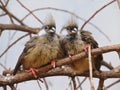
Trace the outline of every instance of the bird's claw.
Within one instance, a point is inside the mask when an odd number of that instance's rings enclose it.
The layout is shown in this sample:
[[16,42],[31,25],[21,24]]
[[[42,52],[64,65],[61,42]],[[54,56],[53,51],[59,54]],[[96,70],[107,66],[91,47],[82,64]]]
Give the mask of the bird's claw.
[[71,58],[73,56],[69,54],[68,57]]
[[38,69],[32,68],[28,69],[30,70],[24,70],[27,72],[32,72],[33,75],[36,79],[37,77],[36,71],[37,73],[38,71]]
[[89,53],[88,52],[89,45],[85,45],[83,51],[84,49],[85,53]]
[[54,69],[56,67],[56,63],[55,60],[53,60],[52,59],[51,64]]

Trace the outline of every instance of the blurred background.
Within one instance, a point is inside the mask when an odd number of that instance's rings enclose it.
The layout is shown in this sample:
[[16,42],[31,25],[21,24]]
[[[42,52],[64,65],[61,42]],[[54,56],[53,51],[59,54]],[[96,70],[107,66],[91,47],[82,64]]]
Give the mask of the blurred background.
[[[20,0],[21,3],[27,7],[30,11],[37,9],[39,10],[34,11],[34,13],[40,20],[44,22],[44,20],[48,14],[52,14],[56,22],[57,30],[58,35],[60,33],[59,32],[62,27],[65,23],[71,16],[71,14],[77,15],[78,25],[79,23],[79,28],[83,25],[84,21],[85,20],[90,19],[88,18],[96,12],[96,11],[109,2],[111,1],[109,0]],[[92,24],[89,23],[83,28],[93,33],[93,37],[98,41],[99,45],[100,46],[104,46],[108,45],[119,44],[120,42],[120,10],[118,6],[117,2],[112,3],[112,4],[105,8],[101,11],[90,21]],[[0,58],[0,63],[4,65],[7,69],[14,69],[15,66],[19,56],[24,48],[24,44],[29,40],[29,37],[25,37],[25,38],[16,43],[16,44],[7,51],[7,53]],[[25,34],[25,32],[17,31],[11,31],[7,30],[2,33],[2,34],[0,38],[0,54],[14,41],[21,36]],[[49,90],[70,90],[70,88],[67,88],[69,83],[70,79],[69,77],[59,76],[55,76],[57,77],[47,77],[46,80],[49,86]],[[22,19],[26,16],[29,12],[18,3],[17,0],[10,0],[7,7],[8,10],[21,20]],[[40,90],[36,80],[30,80],[32,81],[28,81],[21,83],[18,84],[17,90],[25,90],[27,89],[32,90],[32,89],[36,90]],[[119,58],[116,52],[112,52],[104,54],[104,60],[109,63],[110,63],[115,67],[119,65],[120,65]],[[34,16],[30,14],[30,15],[23,20],[24,23],[29,26],[34,28],[39,27],[39,28],[43,25],[37,20],[36,20]],[[10,24],[11,22],[8,16],[2,16],[4,17],[0,17],[0,23],[3,24]],[[89,79],[87,79],[83,84],[82,86],[83,90],[90,90],[90,86]],[[118,90],[120,86],[120,83],[118,83],[107,90]],[[109,85],[109,84],[118,79],[109,79],[105,81],[105,86]],[[95,88],[97,88],[98,83],[98,79],[94,79]],[[107,39],[98,29],[99,29],[103,32],[108,36],[110,40]],[[44,84],[40,83],[42,90],[46,90]],[[0,73],[1,75],[4,69],[1,65],[0,67]],[[104,67],[102,67],[101,70],[108,70]],[[44,31],[42,31],[38,34],[40,35],[44,33]],[[83,78],[84,77],[79,77],[82,82]],[[4,13],[2,12],[4,11],[0,10],[0,14]],[[19,24],[18,22],[14,21],[14,23]],[[65,35],[65,32],[61,33]],[[0,90],[2,90],[1,86]]]

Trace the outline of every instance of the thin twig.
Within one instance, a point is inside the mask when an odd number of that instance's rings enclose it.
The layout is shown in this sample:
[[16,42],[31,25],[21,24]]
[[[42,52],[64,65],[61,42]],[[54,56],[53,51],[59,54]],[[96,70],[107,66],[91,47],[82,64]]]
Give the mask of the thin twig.
[[46,90],[49,90],[49,87],[45,78],[43,78],[43,80],[45,84]]
[[[39,69],[38,70],[39,73],[37,73],[37,76],[41,78],[52,76],[73,76],[73,71],[68,70],[60,69],[58,71],[56,70],[53,72],[48,71],[54,68],[49,64],[50,65],[48,65],[44,67],[42,67]],[[2,76],[1,75],[0,82],[0,86],[2,86],[12,83],[17,83],[26,81],[35,79],[31,72],[27,73],[26,72],[23,72],[19,73],[14,76],[11,76],[13,77],[8,79],[10,80],[5,80],[4,78],[6,77]],[[57,61],[56,63],[56,67],[59,67],[63,65],[70,64],[68,63],[74,62],[78,60],[84,60],[82,59],[87,57],[87,56],[85,52],[81,52],[80,54],[74,55],[71,57],[72,58],[72,62],[71,59],[69,58],[68,57]],[[113,70],[109,70],[111,71],[94,72],[93,73],[93,77],[103,79],[116,78],[120,78],[120,72],[116,72]],[[109,46],[99,47],[101,48],[92,49],[91,54],[94,55],[98,55],[102,53],[110,52],[111,51],[115,51],[120,49],[120,44],[116,44],[116,45]],[[79,72],[77,73],[76,71],[75,76],[84,76],[88,77],[89,75],[90,74],[86,72],[84,73],[79,73]]]
[[5,5],[1,2],[3,10],[6,11],[8,12],[6,12],[9,17],[10,20],[13,24],[14,22],[11,15],[12,14],[9,14],[7,9]]
[[41,28],[33,28],[26,26],[14,24],[0,24],[0,28],[2,31],[5,30],[17,30],[30,33],[37,34]]
[[81,88],[81,86],[87,79],[87,77],[85,77],[82,81],[77,88],[77,90],[80,86]]
[[37,21],[38,19],[38,23],[39,21],[43,26],[43,23],[35,14],[30,11],[32,10],[30,10],[18,0],[16,0],[21,6],[34,16]]
[[20,40],[29,35],[29,34],[29,33],[22,36],[16,40],[6,48],[0,56],[1,57],[14,45]]
[[37,80],[37,83],[40,89],[41,90],[42,90],[42,88],[39,82],[39,80]]
[[[74,13],[75,12],[71,12],[67,10],[55,8],[53,7],[43,7],[45,8],[40,8],[33,10],[27,14],[27,15],[22,18],[21,21],[22,21],[28,17],[30,14],[31,16],[31,12],[33,13],[34,12],[42,10],[52,10],[59,11],[70,14],[83,21],[87,21],[83,18],[82,18]],[[101,33],[104,34],[102,35],[106,37],[108,41],[111,41],[109,37],[103,32],[102,31],[101,29],[94,24],[90,22],[88,22],[89,24],[95,28]]]
[[7,6],[10,0],[7,0],[5,4],[5,6]]
[[72,78],[73,86],[74,90],[77,90],[75,77],[74,75],[73,77],[70,78]]
[[90,20],[94,18],[99,12],[111,4],[117,0],[112,0],[112,1],[108,3],[102,7],[93,14],[82,26],[80,30],[84,30],[83,29],[88,22],[90,22]]
[[108,89],[114,85],[118,83],[120,83],[120,79],[116,81],[105,87],[107,89]]
[[10,40],[12,40],[16,34],[17,32],[16,30],[11,36],[9,39]]
[[117,3],[120,10],[120,0],[117,0]]
[[6,13],[2,13],[4,14],[0,14],[0,17],[7,15]]
[[19,23],[22,25],[25,25],[21,20],[11,13],[8,9],[3,6],[4,7],[0,6],[1,9],[8,15],[13,18]]
[[72,90],[71,79],[70,77],[67,78],[71,80],[68,80],[68,85],[67,83],[66,90],[70,89],[69,88],[70,85]]
[[107,63],[108,62],[102,61],[101,64],[102,65],[106,67],[111,70],[114,68],[112,65]]
[[1,62],[0,65],[3,69],[7,70],[7,69]]
[[[80,85],[81,83],[79,77],[76,77],[80,90],[82,90],[82,85]],[[78,90],[78,86],[77,89]]]
[[88,55],[89,67],[89,76],[90,80],[91,90],[95,90],[93,80],[92,70],[93,70],[92,66],[91,53],[91,45],[89,45],[88,48]]
[[15,88],[14,85],[10,85],[11,90],[16,90],[16,86]]

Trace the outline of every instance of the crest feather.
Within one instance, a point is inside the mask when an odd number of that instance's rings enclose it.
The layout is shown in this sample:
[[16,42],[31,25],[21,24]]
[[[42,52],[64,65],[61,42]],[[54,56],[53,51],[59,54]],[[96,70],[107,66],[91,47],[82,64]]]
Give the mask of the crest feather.
[[47,25],[56,26],[55,21],[52,15],[53,14],[48,14],[45,19],[44,24],[45,25]]
[[76,26],[74,27],[78,27],[77,20],[78,19],[74,16],[70,16],[72,17],[65,23],[64,27],[70,26],[72,27]]

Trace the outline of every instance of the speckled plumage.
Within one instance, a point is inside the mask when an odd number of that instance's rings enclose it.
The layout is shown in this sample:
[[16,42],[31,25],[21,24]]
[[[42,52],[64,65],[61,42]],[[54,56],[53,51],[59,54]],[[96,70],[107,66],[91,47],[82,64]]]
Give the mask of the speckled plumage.
[[[82,40],[88,44],[90,44],[92,49],[94,48],[98,48],[99,46],[96,40],[92,37],[92,33],[88,31],[84,30],[81,30],[80,33]],[[103,58],[102,54],[98,54],[100,55],[94,55],[94,58],[95,62],[94,60],[95,66],[95,67],[99,72],[101,65],[102,60],[103,62]]]
[[[64,25],[68,25],[63,27],[63,28],[67,30],[68,34],[62,39],[62,44],[64,48],[64,50],[66,54],[67,58],[70,54],[71,56],[79,53],[83,51],[84,51],[86,45],[88,45],[88,44],[85,40],[84,41],[82,37],[78,35],[78,27],[77,23],[72,24],[74,20],[70,20]],[[85,59],[78,60],[67,65],[72,68],[74,72],[77,72],[82,73],[89,70],[89,67],[88,58],[83,58]],[[95,67],[94,61],[95,61],[94,55],[92,58],[92,62],[93,70],[97,69]]]
[[54,27],[56,26],[52,24],[54,23],[49,23],[48,25],[48,22],[46,26],[44,26],[44,28],[46,32],[46,34],[39,36],[32,37],[25,45],[25,47],[22,53],[19,58],[14,70],[13,74],[15,75],[20,68],[20,66],[24,66],[23,67],[24,70],[32,68],[40,68],[40,67],[50,63],[52,60],[56,60],[62,58],[64,54],[63,53],[60,43],[59,37],[56,35],[55,30],[51,31],[53,32],[49,31],[49,29],[54,29]]
[[[71,36],[72,35],[68,35],[62,40],[62,44],[64,47],[64,51],[65,49],[66,56],[71,55],[71,56],[82,52],[84,49],[85,44],[81,39],[80,37],[76,35],[75,37]],[[67,66],[71,67],[76,73],[78,71],[82,73],[82,72],[87,71],[87,68],[89,68],[88,65],[88,60],[86,59],[81,59],[83,60],[79,60],[72,63]]]

